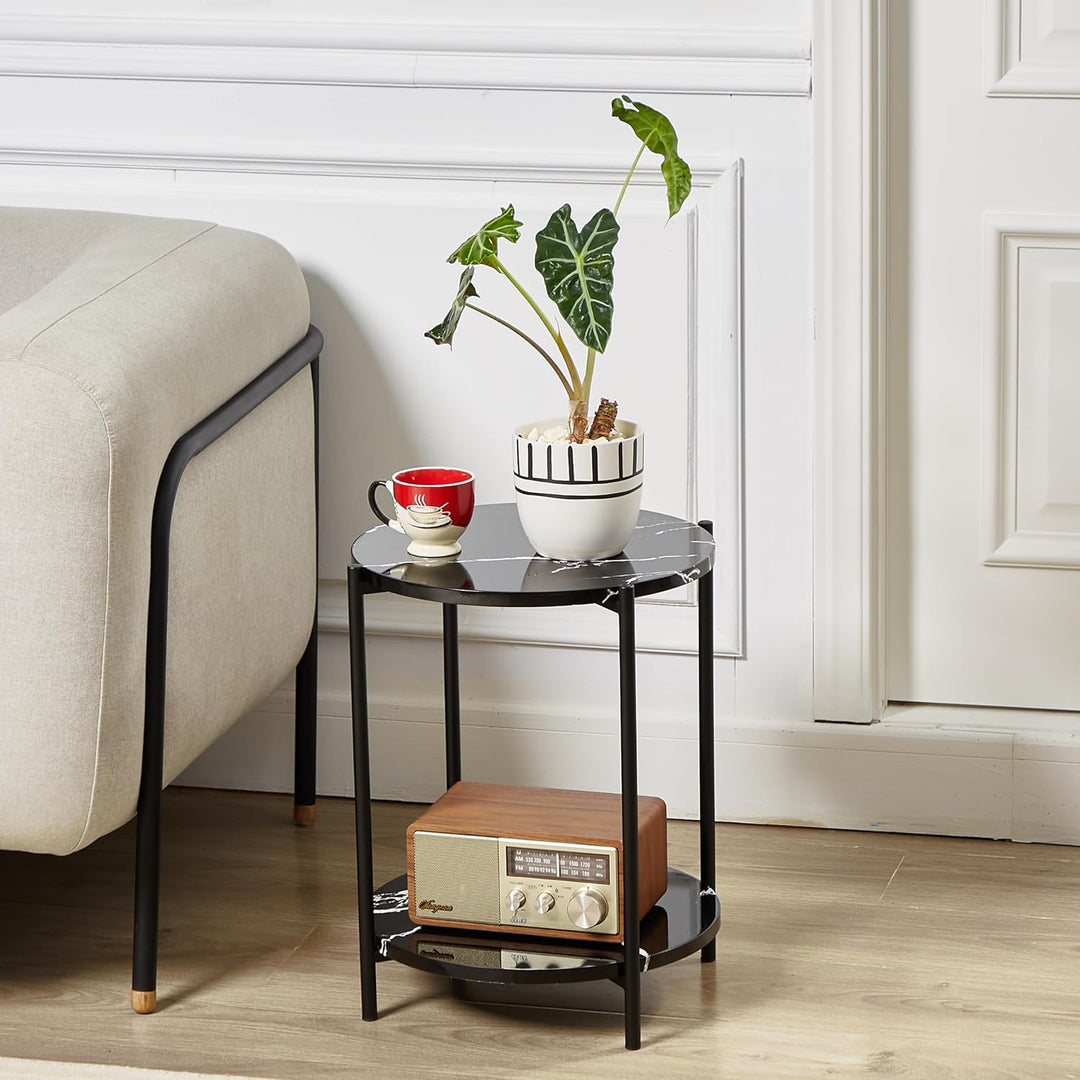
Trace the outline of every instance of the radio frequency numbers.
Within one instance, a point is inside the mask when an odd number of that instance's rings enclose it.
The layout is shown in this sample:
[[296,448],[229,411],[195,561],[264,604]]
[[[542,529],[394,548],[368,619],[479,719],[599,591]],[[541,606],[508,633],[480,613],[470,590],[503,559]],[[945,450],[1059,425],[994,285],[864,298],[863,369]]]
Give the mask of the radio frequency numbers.
[[602,854],[558,852],[550,850],[507,846],[507,872],[510,876],[523,877],[537,877],[562,880],[609,883],[609,855]]
[[562,880],[580,880],[601,883],[607,883],[609,879],[608,867],[609,859],[607,855],[594,855],[575,853],[559,853],[559,875]]

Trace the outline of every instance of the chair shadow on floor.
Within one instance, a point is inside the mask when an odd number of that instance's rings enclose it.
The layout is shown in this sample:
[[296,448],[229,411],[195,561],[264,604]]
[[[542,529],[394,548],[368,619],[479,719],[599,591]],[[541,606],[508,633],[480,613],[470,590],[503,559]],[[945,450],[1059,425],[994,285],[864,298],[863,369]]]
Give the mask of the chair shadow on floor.
[[[320,846],[316,829],[297,829],[292,822],[291,796],[266,796],[235,803],[223,821],[219,794],[199,806],[200,791],[169,789],[164,799],[160,947],[161,1008],[168,1007],[259,965],[270,966],[310,932],[309,924],[323,916],[319,875],[311,866],[312,853]],[[90,984],[125,1001],[130,987],[134,884],[134,821],[80,851],[63,857],[1,851],[0,860],[0,969],[6,989],[39,993],[47,985],[59,992]]]

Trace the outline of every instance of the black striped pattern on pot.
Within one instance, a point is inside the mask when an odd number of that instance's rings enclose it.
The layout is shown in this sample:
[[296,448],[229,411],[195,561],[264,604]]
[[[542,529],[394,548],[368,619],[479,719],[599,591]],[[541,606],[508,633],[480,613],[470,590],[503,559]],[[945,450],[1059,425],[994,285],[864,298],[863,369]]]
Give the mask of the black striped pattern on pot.
[[636,480],[639,486],[644,469],[644,434],[639,433],[613,443],[599,444],[547,443],[532,442],[521,436],[515,436],[514,476],[517,481],[540,481],[572,487],[587,485],[619,483],[620,489],[625,490],[624,482]]

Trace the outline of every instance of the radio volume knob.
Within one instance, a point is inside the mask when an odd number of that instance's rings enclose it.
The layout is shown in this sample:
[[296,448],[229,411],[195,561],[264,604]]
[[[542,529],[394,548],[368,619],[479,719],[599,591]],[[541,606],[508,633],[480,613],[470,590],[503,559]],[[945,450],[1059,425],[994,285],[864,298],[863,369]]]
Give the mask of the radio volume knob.
[[568,904],[567,912],[572,922],[581,929],[587,930],[601,923],[606,917],[608,913],[608,905],[604,896],[594,889],[585,887],[579,890],[572,896]]
[[540,913],[547,913],[552,910],[555,904],[555,898],[550,892],[541,892],[536,899],[536,904],[537,908]]
[[511,911],[517,911],[526,904],[526,895],[521,889],[515,888],[508,893],[506,898],[507,908]]

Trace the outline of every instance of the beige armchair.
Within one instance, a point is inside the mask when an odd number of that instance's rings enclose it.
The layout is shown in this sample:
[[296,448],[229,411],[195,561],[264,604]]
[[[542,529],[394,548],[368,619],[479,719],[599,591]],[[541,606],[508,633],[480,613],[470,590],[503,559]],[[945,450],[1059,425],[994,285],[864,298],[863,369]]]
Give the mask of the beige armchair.
[[155,1007],[160,790],[297,666],[296,820],[305,824],[314,819],[317,359],[322,337],[310,326],[305,280],[290,255],[266,237],[205,223],[78,211],[0,208],[0,848],[62,855],[78,850],[138,814],[133,1008],[146,1013]]

